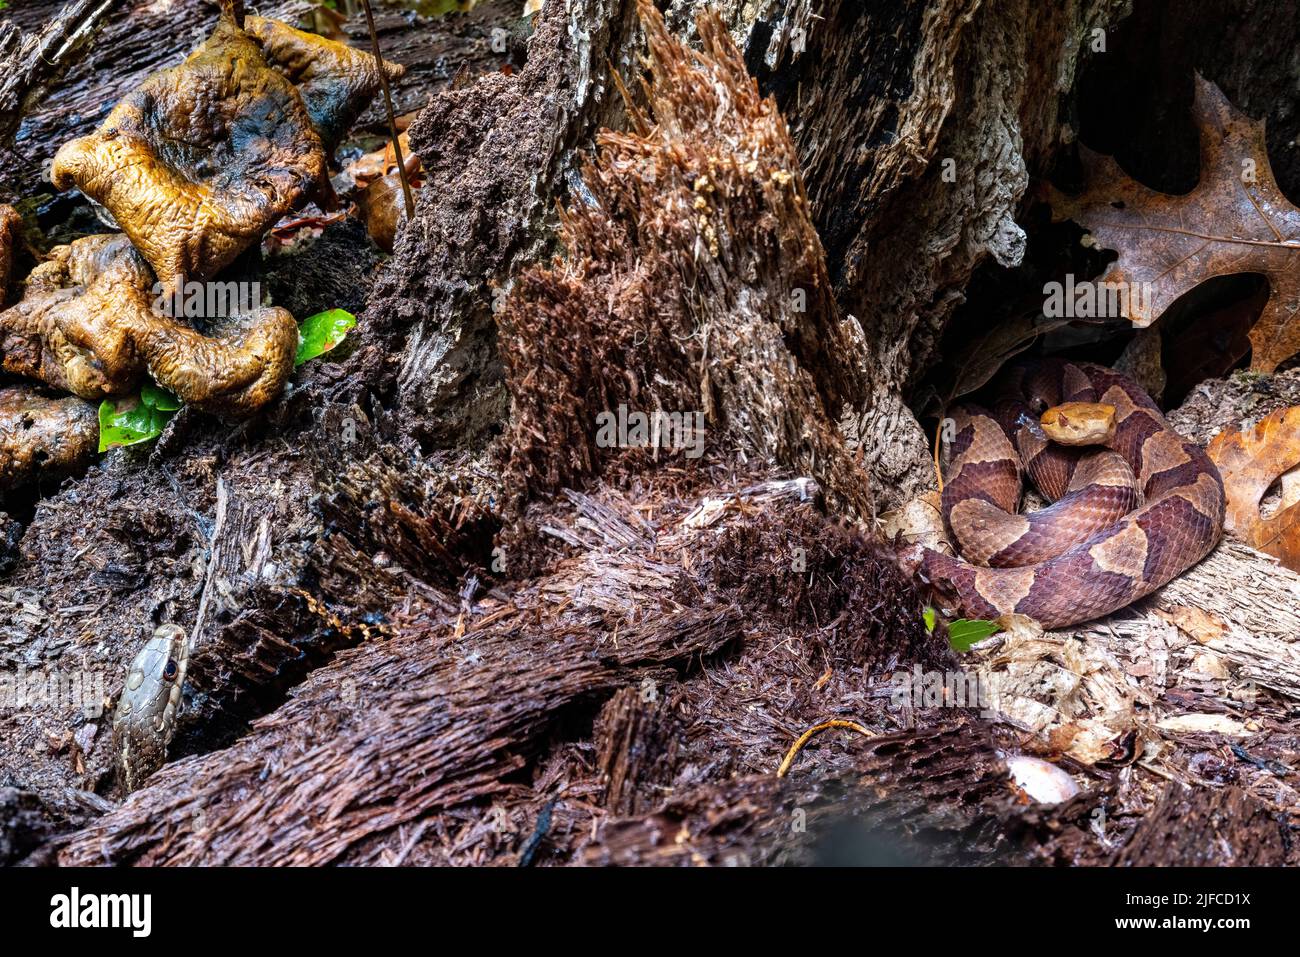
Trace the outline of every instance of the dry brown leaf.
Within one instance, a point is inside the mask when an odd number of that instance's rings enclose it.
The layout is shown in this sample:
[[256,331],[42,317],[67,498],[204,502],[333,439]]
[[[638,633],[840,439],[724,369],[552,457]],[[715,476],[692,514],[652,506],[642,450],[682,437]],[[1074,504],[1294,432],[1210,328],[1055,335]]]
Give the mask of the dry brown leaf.
[[1021,615],[1005,615],[997,620],[1004,629],[987,649],[974,651],[977,672],[983,687],[990,689],[992,709],[1041,736],[1050,750],[1058,751],[1088,765],[1112,757],[1116,740],[1139,728],[1134,709],[1136,701],[1150,702],[1144,691],[1131,685],[1115,657],[1096,643],[1087,643],[1055,633],[1045,633],[1038,623]]
[[1246,543],[1275,556],[1288,568],[1300,570],[1300,505],[1292,504],[1266,519],[1260,515],[1260,502],[1273,483],[1300,463],[1300,405],[1272,412],[1250,430],[1221,433],[1212,440],[1207,451],[1223,476],[1227,501],[1225,528]]
[[942,551],[946,554],[953,554],[952,545],[948,542],[940,505],[940,492],[928,491],[910,500],[898,508],[882,514],[880,518],[882,534],[891,541],[900,536],[906,545],[920,544],[925,547]]
[[1300,308],[1300,210],[1290,203],[1277,185],[1266,153],[1264,124],[1236,111],[1216,86],[1197,75],[1193,116],[1200,131],[1201,173],[1197,188],[1182,196],[1153,191],[1129,178],[1112,158],[1081,150],[1090,186],[1082,195],[1073,198],[1052,190],[1053,218],[1074,220],[1089,230],[1099,245],[1120,253],[1100,279],[1102,283],[1145,284],[1147,295],[1120,296],[1121,312],[1138,327],[1149,326],[1178,298],[1211,277],[1258,272],[1269,280],[1272,295],[1250,333],[1253,370],[1269,372],[1300,350],[1300,323],[1294,320]]
[[1156,609],[1155,613],[1201,644],[1207,644],[1224,636],[1228,630],[1228,626],[1219,615],[1199,608],[1179,605],[1163,609]]
[[1207,652],[1201,652],[1193,658],[1191,670],[1195,672],[1217,680],[1228,680],[1231,676],[1231,672],[1221,656]]
[[1031,346],[1038,337],[1068,324],[1067,320],[1050,320],[1035,314],[1020,314],[1000,323],[970,343],[957,357],[953,364],[954,371],[950,390],[943,400],[945,410],[954,400],[979,389],[989,382],[1004,365]]

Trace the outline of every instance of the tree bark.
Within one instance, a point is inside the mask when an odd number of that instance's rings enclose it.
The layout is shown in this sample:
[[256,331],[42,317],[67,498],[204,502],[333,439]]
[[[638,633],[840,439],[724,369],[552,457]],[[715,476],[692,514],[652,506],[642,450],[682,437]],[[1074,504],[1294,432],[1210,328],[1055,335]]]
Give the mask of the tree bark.
[[23,115],[37,98],[58,82],[62,75],[91,42],[117,4],[117,0],[76,0],[65,7],[37,33],[24,35],[21,29],[9,21],[0,22],[0,144],[8,143]]

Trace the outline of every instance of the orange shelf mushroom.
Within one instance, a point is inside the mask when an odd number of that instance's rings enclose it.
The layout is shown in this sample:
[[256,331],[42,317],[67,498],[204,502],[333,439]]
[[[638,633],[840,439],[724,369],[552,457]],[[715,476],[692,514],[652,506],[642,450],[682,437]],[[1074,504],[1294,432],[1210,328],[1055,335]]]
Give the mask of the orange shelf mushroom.
[[97,411],[93,405],[75,397],[47,398],[26,387],[11,386],[0,389],[0,490],[26,485],[42,476],[63,475],[85,466],[95,455],[99,436]]
[[11,269],[14,249],[21,233],[22,222],[20,216],[12,206],[0,204],[0,304],[3,303],[8,286],[8,281]]
[[[298,90],[327,150],[332,152],[381,88],[379,66],[372,55],[318,35],[299,30],[279,21],[250,15],[245,22],[245,29],[260,45],[269,63],[287,77]],[[388,79],[393,82],[405,74],[405,66],[383,60],[382,67]]]
[[226,320],[221,335],[207,336],[156,308],[155,281],[145,262],[126,236],[117,233],[89,236],[52,249],[49,260],[31,272],[22,301],[0,314],[0,363],[5,371],[37,380],[86,399],[96,400],[134,391],[146,373],[186,402],[202,410],[233,416],[248,415],[280,394],[292,370],[298,337],[297,323],[287,310],[264,306]]
[[[314,197],[330,197],[327,156],[380,88],[382,76],[401,77],[405,68],[269,19],[242,16],[241,4],[223,0],[221,15],[209,38],[180,65],[151,75],[112,110],[96,132],[64,144],[54,159],[50,178],[59,190],[75,186],[106,211],[123,233],[91,236],[57,248],[29,275],[21,300],[0,314],[0,368],[88,400],[130,394],[147,374],[192,407],[228,416],[245,416],[280,395],[291,372],[298,343],[297,323],[287,310],[260,306],[219,321],[217,331],[209,336],[159,307],[186,282],[210,280],[284,217]],[[9,249],[20,225],[14,211],[0,206],[0,293],[10,264]]]
[[330,198],[327,156],[379,90],[381,67],[392,80],[402,76],[405,68],[331,40],[302,32],[278,21],[249,16],[241,29],[232,10],[224,8],[211,37],[181,65],[153,74],[113,109],[97,132],[66,143],[56,155],[50,175],[57,189],[77,188],[105,208],[165,282],[210,279],[263,236],[274,223],[315,196]]
[[181,65],[153,74],[113,109],[98,131],[65,144],[55,156],[50,176],[57,189],[75,187],[106,208],[165,283],[211,278],[263,235],[276,221],[301,204],[327,180],[326,154],[303,100],[289,79],[269,65],[259,46],[224,10],[210,38]]

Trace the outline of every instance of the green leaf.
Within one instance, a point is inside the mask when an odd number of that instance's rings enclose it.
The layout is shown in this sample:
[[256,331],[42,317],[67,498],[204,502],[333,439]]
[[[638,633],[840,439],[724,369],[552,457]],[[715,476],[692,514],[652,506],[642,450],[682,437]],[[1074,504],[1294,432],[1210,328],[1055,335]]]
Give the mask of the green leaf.
[[1002,630],[996,622],[985,620],[970,620],[962,618],[952,621],[948,626],[949,641],[952,648],[960,652],[968,652],[973,645]]
[[931,606],[926,606],[923,612],[923,619],[927,632],[932,634],[937,624],[937,611]]
[[309,317],[300,325],[298,350],[295,359],[295,367],[309,360],[320,356],[336,347],[357,323],[356,317],[343,309],[331,309]]
[[99,422],[100,430],[99,451],[104,452],[110,447],[131,445],[153,440],[160,434],[167,422],[182,405],[175,395],[146,380],[138,395],[115,399],[103,399],[99,408]]
[[173,412],[179,410],[182,404],[177,396],[147,380],[141,387],[141,402],[160,411]]

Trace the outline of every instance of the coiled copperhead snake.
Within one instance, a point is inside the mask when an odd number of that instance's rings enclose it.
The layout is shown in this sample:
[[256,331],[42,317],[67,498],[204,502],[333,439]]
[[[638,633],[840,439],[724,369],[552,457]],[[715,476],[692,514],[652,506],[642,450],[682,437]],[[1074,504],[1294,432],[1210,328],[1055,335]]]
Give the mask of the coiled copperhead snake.
[[[1128,378],[1100,366],[1053,359],[1014,365],[1004,376],[1000,396],[989,409],[968,405],[955,415],[956,432],[941,498],[942,517],[962,556],[961,560],[927,548],[921,566],[922,575],[971,617],[990,618],[1007,613],[1026,615],[1053,629],[1103,616],[1144,597],[1196,564],[1219,542],[1226,504],[1222,479],[1206,452],[1171,429],[1153,400]],[[1023,470],[1053,505],[1028,515],[1017,514]]]

